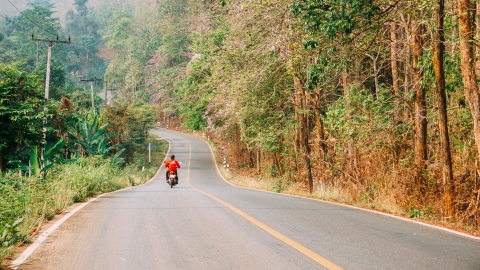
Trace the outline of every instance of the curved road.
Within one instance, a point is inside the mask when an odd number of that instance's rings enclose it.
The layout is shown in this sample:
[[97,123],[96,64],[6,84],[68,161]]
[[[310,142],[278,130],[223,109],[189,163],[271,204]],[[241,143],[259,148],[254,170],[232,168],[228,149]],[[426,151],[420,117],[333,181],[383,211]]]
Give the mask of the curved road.
[[154,180],[145,185],[108,194],[87,205],[58,228],[28,259],[19,269],[263,269],[474,269],[480,269],[480,240],[467,237],[392,217],[358,209],[324,202],[234,187],[224,181],[218,174],[208,144],[192,136],[166,130],[150,131],[171,141],[171,152],[183,163],[179,172],[180,184],[171,189],[165,182],[165,169],[161,171]]

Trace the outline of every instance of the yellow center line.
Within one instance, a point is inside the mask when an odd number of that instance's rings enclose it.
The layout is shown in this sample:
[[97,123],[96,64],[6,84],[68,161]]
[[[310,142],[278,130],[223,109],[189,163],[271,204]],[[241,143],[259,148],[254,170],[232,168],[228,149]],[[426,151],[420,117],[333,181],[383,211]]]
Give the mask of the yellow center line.
[[251,216],[241,210],[226,202],[217,197],[203,191],[191,185],[190,180],[190,167],[192,151],[192,146],[189,142],[190,149],[188,161],[187,178],[187,184],[196,191],[205,195],[222,204],[231,210],[265,231],[288,245],[292,247],[313,260],[325,267],[329,269],[333,269],[337,270],[344,269],[339,266],[319,255],[313,251],[297,242],[291,239],[270,227]]

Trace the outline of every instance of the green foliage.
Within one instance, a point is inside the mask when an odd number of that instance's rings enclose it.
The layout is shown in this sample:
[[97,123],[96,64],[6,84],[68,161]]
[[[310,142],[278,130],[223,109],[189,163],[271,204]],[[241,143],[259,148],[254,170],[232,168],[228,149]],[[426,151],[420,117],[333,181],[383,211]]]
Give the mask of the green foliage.
[[[55,39],[58,35],[59,39],[65,40],[68,38],[64,35],[60,24],[59,19],[54,17],[53,5],[48,1],[36,1],[29,3],[29,8],[23,11],[17,17],[8,17],[0,22],[0,32],[5,33],[5,40],[0,43],[0,62],[6,63],[10,63],[18,61],[25,61],[23,69],[36,75],[42,85],[45,83],[46,72],[47,52],[42,42],[31,41],[31,35],[34,34],[34,38],[45,39]],[[74,72],[75,68],[68,64],[72,61],[64,61],[68,58],[72,59],[68,51],[73,49],[65,44],[54,47],[52,51],[49,98],[59,100],[62,95],[67,95],[70,89],[69,84],[69,80],[71,77],[67,75],[67,70]]]
[[64,208],[75,202],[80,202],[98,194],[115,190],[135,184],[135,185],[143,183],[154,175],[160,165],[161,161],[169,146],[163,143],[155,143],[156,145],[153,155],[158,161],[154,163],[143,172],[137,168],[130,166],[120,168],[113,159],[105,159],[101,156],[91,156],[87,158],[80,157],[76,161],[62,164],[58,163],[54,164],[47,180],[41,180],[36,177],[20,177],[12,172],[0,173],[0,262],[9,254],[10,247],[20,242],[27,242],[29,234],[45,220],[50,219],[56,214],[62,212]]
[[108,125],[106,129],[107,134],[111,135],[110,139],[114,145],[121,144],[125,149],[126,162],[130,162],[136,148],[144,148],[148,137],[148,131],[153,123],[155,122],[155,111],[156,107],[143,102],[141,99],[137,99],[131,107],[125,103],[116,102],[111,106],[105,107],[104,116],[104,120]]
[[32,71],[37,64],[45,67],[46,53],[43,53],[40,57],[41,62],[36,60],[37,52],[37,47],[35,42],[28,41],[32,33],[35,33],[36,37],[47,38],[45,37],[53,38],[58,35],[58,36],[63,38],[59,31],[60,25],[58,18],[53,18],[52,16],[54,12],[48,7],[37,5],[31,5],[29,9],[22,11],[22,13],[15,17],[8,17],[4,20],[0,22],[0,29],[5,35],[5,40],[0,45],[0,60],[4,63],[10,63],[16,61],[26,60],[28,71]]
[[43,102],[41,90],[36,77],[28,73],[22,69],[22,63],[17,62],[11,65],[0,64],[0,170],[4,170],[11,155],[22,146],[37,145],[41,139],[41,129],[43,117],[42,108]]
[[179,90],[175,98],[175,102],[182,118],[188,119],[184,123],[185,126],[189,127],[193,130],[203,130],[208,124],[206,118],[207,107],[213,97],[212,85],[211,81],[212,71],[210,68],[209,57],[220,49],[223,44],[223,40],[228,30],[223,28],[219,28],[200,36],[192,34],[192,39],[197,41],[189,48],[196,53],[195,57],[187,67],[187,73],[185,78],[178,83]]
[[277,193],[281,193],[283,189],[283,182],[281,178],[278,178],[275,182],[274,186],[273,187],[273,191]]
[[15,244],[19,241],[25,238],[21,236],[19,232],[18,227],[21,223],[23,220],[23,218],[20,218],[14,221],[8,221],[4,224],[0,224],[0,246],[5,247],[7,247]]
[[356,30],[366,27],[372,24],[372,20],[380,13],[380,6],[371,0],[303,0],[293,2],[292,9],[293,13],[299,15],[302,19],[306,26],[307,30],[313,33],[323,33],[330,37],[334,37],[341,33],[347,36]]
[[329,106],[324,119],[325,124],[330,133],[336,137],[348,139],[361,139],[368,138],[370,134],[362,133],[367,130],[359,127],[371,126],[373,128],[372,132],[378,132],[390,127],[394,118],[394,104],[388,92],[384,90],[380,94],[379,99],[374,99],[373,95],[364,89],[360,89],[353,87],[348,93],[348,95],[341,98]]
[[125,148],[123,148],[114,155],[111,159],[112,164],[119,168],[122,168],[125,164],[125,159],[122,157],[121,156],[125,150]]
[[38,148],[37,146],[33,146],[30,153],[30,157],[29,162],[30,160],[30,168],[27,168],[32,170],[33,175],[38,176],[40,173],[40,169],[38,153]]
[[422,218],[424,219],[433,214],[434,214],[433,209],[432,207],[427,205],[427,206],[422,209],[410,206],[408,209],[409,217],[412,218]]
[[44,179],[47,177],[47,173],[52,167],[54,163],[57,159],[57,154],[61,151],[65,144],[65,139],[61,138],[59,141],[49,148],[45,149],[41,157],[38,156],[38,150],[37,146],[33,146],[31,150],[30,157],[30,168],[23,166],[22,170],[31,170],[34,176],[38,176],[41,172]]
[[109,123],[101,125],[100,124],[99,116],[95,110],[90,113],[85,115],[84,118],[79,118],[79,122],[76,123],[75,127],[70,127],[69,132],[72,137],[77,140],[77,143],[84,149],[83,153],[90,155],[100,155],[107,158],[111,151],[122,147],[118,144],[107,146],[108,142],[108,138],[117,134],[113,133],[105,133]]
[[62,138],[50,148],[49,149],[45,149],[45,151],[43,155],[43,162],[44,162],[42,171],[43,170],[47,170],[46,168],[52,166],[54,158],[61,150],[65,144],[65,139]]
[[[154,75],[155,71],[154,68],[159,59],[154,57],[155,52],[162,43],[163,39],[159,32],[157,11],[153,7],[142,4],[136,8],[135,14],[122,8],[113,8],[111,17],[104,32],[104,37],[108,49],[115,52],[106,72],[105,76],[115,80],[117,86],[129,89],[133,89],[134,94],[141,92],[151,91],[152,83],[155,79]],[[130,97],[132,93],[124,93]]]
[[102,37],[98,32],[101,30],[92,13],[86,6],[87,0],[77,0],[74,2],[76,13],[72,10],[67,13],[66,20],[66,27],[65,32],[71,37],[75,47],[72,53],[75,58],[72,60],[69,70],[75,73],[80,71],[84,78],[90,78],[95,77],[99,78],[104,76],[106,66],[103,60],[99,55],[99,50],[102,44]]

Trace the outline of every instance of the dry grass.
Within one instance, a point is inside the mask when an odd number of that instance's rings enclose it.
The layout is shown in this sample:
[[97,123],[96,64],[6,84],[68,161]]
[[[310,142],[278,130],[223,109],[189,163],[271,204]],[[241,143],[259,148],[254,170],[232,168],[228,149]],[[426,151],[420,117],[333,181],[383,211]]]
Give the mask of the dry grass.
[[[464,222],[447,218],[442,218],[442,213],[437,210],[442,208],[441,200],[438,196],[439,189],[435,179],[437,175],[433,174],[428,177],[424,188],[412,190],[405,189],[417,181],[414,177],[408,177],[410,171],[407,167],[399,168],[395,171],[386,171],[380,170],[376,167],[363,168],[365,174],[370,174],[373,180],[364,180],[358,184],[353,184],[351,180],[340,177],[334,181],[335,185],[321,184],[318,180],[314,185],[314,191],[310,194],[306,182],[290,182],[283,179],[268,177],[263,174],[258,174],[255,169],[238,169],[227,171],[222,164],[217,163],[221,173],[226,180],[237,186],[282,193],[340,203],[391,214],[402,217],[411,218],[431,224],[449,228],[474,235],[480,235],[480,230],[477,226]],[[209,142],[215,154],[217,161],[221,161],[221,154],[213,142]],[[383,164],[385,160],[373,160],[368,160],[368,164]],[[389,166],[381,165],[386,168]]]
[[219,168],[222,175],[227,181],[237,186],[243,187],[263,190],[270,191],[274,191],[273,187],[274,185],[274,179],[261,178],[255,177],[251,175],[245,174],[234,173],[231,171],[227,171],[220,163]]

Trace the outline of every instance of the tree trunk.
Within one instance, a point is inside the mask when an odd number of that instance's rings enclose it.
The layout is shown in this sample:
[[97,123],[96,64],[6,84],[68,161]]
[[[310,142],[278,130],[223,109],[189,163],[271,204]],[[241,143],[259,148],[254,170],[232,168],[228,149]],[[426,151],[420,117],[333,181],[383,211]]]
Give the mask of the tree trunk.
[[365,54],[368,56],[372,59],[372,64],[374,72],[374,76],[375,94],[375,98],[378,99],[379,97],[379,82],[378,73],[379,73],[377,65],[378,57],[379,54],[376,54],[375,57],[369,54]]
[[426,92],[422,85],[423,73],[419,65],[420,59],[423,53],[421,33],[422,35],[422,25],[417,21],[413,21],[412,24],[413,34],[412,39],[413,61],[413,89],[415,93],[414,108],[415,106],[415,120],[414,118],[415,125],[414,129],[415,133],[415,148],[414,161],[416,166],[422,170],[424,166],[427,155],[426,149],[427,133],[426,103],[425,98]]
[[249,157],[250,168],[254,168],[255,166],[254,156],[255,154],[254,152],[248,149]]
[[4,159],[0,154],[0,172],[4,172],[6,168],[6,165],[4,161]]
[[299,159],[301,158],[297,155],[300,155],[300,149],[302,149],[302,139],[303,137],[301,125],[302,123],[301,117],[302,118],[301,112],[300,91],[301,86],[300,85],[300,80],[295,75],[294,77],[294,96],[295,104],[294,108],[295,114],[295,119],[297,119],[297,124],[295,128],[294,140],[296,161],[295,159],[297,173],[296,174],[296,180],[298,183],[301,179],[300,178],[301,173],[300,172]]
[[[294,77],[294,88],[295,112],[295,116],[299,124],[303,123],[302,122],[301,101],[301,85],[300,80],[298,77]],[[301,126],[297,126],[295,134],[295,143],[299,150],[300,149],[302,148],[302,140],[303,136],[302,131],[303,131]]]
[[345,95],[347,94],[349,83],[349,76],[347,72],[342,72],[341,76],[342,80],[342,84],[344,92],[342,93]]
[[257,150],[257,173],[260,173],[261,171],[261,166],[260,168],[261,160],[260,162],[261,157],[261,153],[260,150]]
[[278,176],[282,176],[283,174],[282,169],[280,165],[280,163],[277,156],[277,152],[273,152],[274,164],[276,165],[278,172]]
[[471,3],[467,0],[458,0],[457,5],[457,11],[459,27],[460,58],[461,62],[462,79],[464,86],[465,95],[469,103],[470,108],[473,120],[473,128],[474,136],[477,148],[477,152],[480,156],[480,96],[477,82],[476,81],[476,75],[474,67],[474,59],[473,48],[475,44],[473,38],[472,23],[471,17],[469,12]]
[[392,81],[392,92],[394,93],[398,93],[399,89],[398,88],[398,73],[397,52],[397,38],[396,31],[397,31],[395,22],[392,22],[390,26],[390,32],[391,44],[390,48],[391,58]]
[[449,141],[449,137],[447,113],[447,105],[445,87],[444,56],[445,49],[444,24],[444,0],[439,0],[436,9],[436,35],[434,40],[433,61],[434,70],[438,95],[439,124],[439,128],[441,140],[443,171],[444,195],[444,215],[448,217],[453,215],[453,183],[452,161]]
[[320,147],[322,151],[323,158],[325,158],[326,154],[326,148],[324,130],[324,126],[323,122],[321,118],[320,106],[319,103],[321,102],[318,102],[315,106],[314,110],[315,116],[315,122],[317,130],[317,136],[319,140],[320,146]]
[[305,161],[307,173],[307,177],[309,189],[309,192],[312,193],[313,189],[313,180],[311,166],[311,161],[310,154],[311,156],[310,141],[309,139],[310,135],[310,123],[308,114],[305,111],[311,107],[306,103],[308,103],[306,97],[305,89],[306,88],[302,87],[303,98],[304,104],[302,104],[303,106],[303,122],[302,126],[303,126],[304,141],[305,157]]
[[304,150],[305,163],[305,167],[307,171],[307,177],[310,193],[313,189],[313,180],[311,170],[310,160],[310,156],[309,133],[310,133],[308,116],[306,112],[305,112],[307,105],[305,89],[302,84],[302,83],[298,77],[294,77],[294,87],[297,98],[299,111],[298,116],[298,120],[300,132],[300,138],[301,146]]
[[401,20],[402,23],[404,27],[403,30],[404,38],[406,41],[404,47],[403,45],[404,52],[403,53],[405,58],[404,59],[404,94],[407,95],[410,93],[411,83],[411,77],[412,77],[411,73],[412,69],[411,52],[411,46],[409,45],[411,42],[412,36],[410,32],[411,26],[411,20],[410,15],[406,15],[400,14]]
[[[475,30],[474,28],[475,35],[475,39],[476,41],[480,40],[480,1],[476,1],[476,5],[475,14],[476,12],[475,21]],[[477,47],[473,48],[475,49],[476,62],[475,63],[476,72],[478,73],[480,70],[480,51],[477,45]]]

